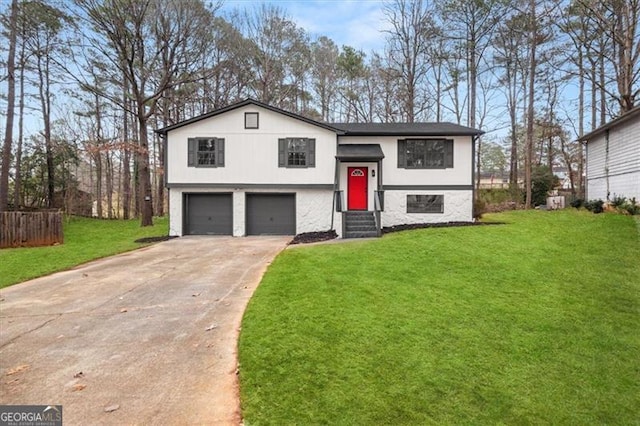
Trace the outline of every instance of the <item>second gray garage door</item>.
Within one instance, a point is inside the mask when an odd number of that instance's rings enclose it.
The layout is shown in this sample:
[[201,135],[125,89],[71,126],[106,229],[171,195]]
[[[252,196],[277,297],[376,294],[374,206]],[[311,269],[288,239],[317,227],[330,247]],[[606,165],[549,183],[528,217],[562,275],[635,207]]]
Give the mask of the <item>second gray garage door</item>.
[[231,235],[233,224],[232,194],[185,194],[185,204],[186,208],[185,217],[185,235]]
[[295,235],[296,229],[295,194],[246,194],[246,231],[247,235]]

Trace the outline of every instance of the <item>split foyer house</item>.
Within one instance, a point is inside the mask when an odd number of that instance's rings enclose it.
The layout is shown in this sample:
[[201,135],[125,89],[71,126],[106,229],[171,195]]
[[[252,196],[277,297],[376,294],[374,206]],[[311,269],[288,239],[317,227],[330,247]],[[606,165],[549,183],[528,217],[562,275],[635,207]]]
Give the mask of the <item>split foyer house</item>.
[[622,196],[640,201],[640,107],[636,107],[617,118],[587,134],[579,139],[586,144],[586,193],[585,198],[589,200],[593,199],[610,200],[615,196]]
[[403,224],[473,221],[473,180],[475,140],[482,131],[449,123],[322,123],[249,99],[158,130],[165,143],[165,179],[169,194],[170,235],[286,235],[335,229],[339,236],[347,238],[379,235],[382,227]]

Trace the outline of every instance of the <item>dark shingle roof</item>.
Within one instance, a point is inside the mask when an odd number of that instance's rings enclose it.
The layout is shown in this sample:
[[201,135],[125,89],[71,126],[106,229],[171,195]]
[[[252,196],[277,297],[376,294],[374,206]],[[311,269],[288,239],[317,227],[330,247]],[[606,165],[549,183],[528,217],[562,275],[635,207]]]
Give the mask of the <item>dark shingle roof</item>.
[[476,129],[446,122],[441,122],[437,123],[433,122],[424,123],[331,123],[330,126],[344,131],[347,136],[472,136],[484,134],[484,132]]
[[313,120],[303,116],[254,100],[255,99],[248,98],[248,99],[230,105],[180,122],[154,131],[159,134],[165,134],[170,131],[196,122],[240,108],[249,105],[254,105],[307,123],[336,132],[338,134],[342,134],[342,130],[332,127],[330,124]]
[[379,160],[384,158],[383,152],[379,144],[342,144],[337,146],[337,153],[336,158],[340,160],[363,161]]
[[159,134],[165,134],[170,131],[187,125],[249,105],[254,105],[334,132],[339,135],[354,136],[471,136],[480,135],[485,132],[475,129],[447,122],[437,123],[328,123],[316,121],[300,115],[251,99],[242,101],[163,128],[154,131]]

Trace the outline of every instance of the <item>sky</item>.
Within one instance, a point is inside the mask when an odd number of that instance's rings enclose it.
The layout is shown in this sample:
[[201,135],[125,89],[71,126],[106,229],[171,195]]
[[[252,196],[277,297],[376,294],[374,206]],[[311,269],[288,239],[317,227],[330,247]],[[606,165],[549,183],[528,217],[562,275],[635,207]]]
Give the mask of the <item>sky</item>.
[[[384,4],[383,0],[304,0],[300,1],[284,0],[275,0],[266,2],[281,7],[292,21],[302,28],[314,39],[323,35],[332,39],[338,46],[347,45],[368,53],[372,50],[381,51],[384,47],[384,31],[389,25],[385,20],[383,10]],[[264,2],[247,0],[226,0],[221,12],[229,11],[236,8],[245,9],[252,9]]]

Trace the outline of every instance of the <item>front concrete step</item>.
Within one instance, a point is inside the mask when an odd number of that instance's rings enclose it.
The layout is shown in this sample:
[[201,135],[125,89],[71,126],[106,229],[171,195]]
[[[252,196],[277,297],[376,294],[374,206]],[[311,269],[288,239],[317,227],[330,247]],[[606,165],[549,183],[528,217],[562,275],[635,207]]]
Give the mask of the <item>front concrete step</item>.
[[357,212],[345,212],[343,217],[346,225],[344,226],[345,232],[344,238],[369,238],[378,236],[378,232],[375,221],[374,212],[366,211],[361,211]]

